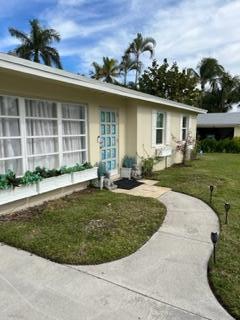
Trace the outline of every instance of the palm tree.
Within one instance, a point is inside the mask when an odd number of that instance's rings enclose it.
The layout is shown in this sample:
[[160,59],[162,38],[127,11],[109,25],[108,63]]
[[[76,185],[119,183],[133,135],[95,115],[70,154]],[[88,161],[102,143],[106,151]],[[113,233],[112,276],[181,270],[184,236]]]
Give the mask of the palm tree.
[[51,47],[52,42],[55,41],[59,42],[61,38],[59,34],[53,29],[45,29],[41,26],[39,21],[36,19],[34,19],[29,21],[31,28],[29,35],[25,33],[14,28],[9,28],[9,33],[10,31],[11,36],[15,37],[21,41],[21,44],[10,53],[18,56],[19,57],[39,63],[42,61],[46,65],[50,66],[54,65],[58,68],[62,69],[59,53],[55,48]]
[[91,72],[91,77],[95,79],[100,79],[105,82],[112,83],[117,83],[116,78],[120,76],[120,67],[117,61],[118,60],[112,59],[114,58],[103,57],[103,63],[104,64],[100,65],[96,62],[93,62],[92,67],[93,65],[94,71]]
[[136,69],[135,84],[136,86],[138,78],[141,72],[141,68],[142,64],[140,61],[140,57],[142,53],[147,52],[151,53],[150,54],[150,58],[152,58],[154,54],[154,49],[156,45],[156,41],[151,37],[149,37],[143,38],[142,34],[138,32],[137,36],[129,46],[127,50],[126,49],[126,53],[133,54],[135,57],[138,68]]
[[215,81],[211,87],[211,90],[207,91],[204,96],[203,101],[203,107],[208,109],[210,113],[211,112],[226,112],[231,109],[234,102],[239,104],[240,100],[240,80],[238,76],[233,76],[226,72],[221,76]]
[[124,83],[125,87],[127,83],[127,75],[129,71],[136,70],[140,71],[140,67],[136,60],[131,58],[130,54],[129,53],[125,53],[125,54],[122,58],[122,60],[120,64],[120,71],[122,72],[124,79]]
[[206,57],[201,60],[197,67],[198,72],[193,69],[188,69],[188,73],[190,74],[190,73],[198,78],[201,86],[202,91],[206,90],[205,89],[206,84],[209,83],[212,87],[219,77],[221,77],[224,73],[224,66],[220,65],[217,59],[209,57]]

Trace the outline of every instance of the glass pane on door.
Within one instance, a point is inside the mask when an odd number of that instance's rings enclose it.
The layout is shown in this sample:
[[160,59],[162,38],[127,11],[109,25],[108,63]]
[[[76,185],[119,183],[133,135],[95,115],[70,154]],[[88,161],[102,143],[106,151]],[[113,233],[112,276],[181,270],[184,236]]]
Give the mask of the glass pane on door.
[[101,158],[101,161],[105,166],[108,172],[116,169],[117,167],[117,129],[116,116],[116,112],[105,111],[101,111],[100,116],[100,124],[101,144],[100,148],[101,148],[100,154]]

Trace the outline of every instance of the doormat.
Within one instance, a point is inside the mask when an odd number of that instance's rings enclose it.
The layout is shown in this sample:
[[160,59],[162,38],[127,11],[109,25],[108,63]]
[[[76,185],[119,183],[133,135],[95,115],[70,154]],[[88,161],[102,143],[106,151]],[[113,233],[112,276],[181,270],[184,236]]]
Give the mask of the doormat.
[[128,190],[130,190],[143,184],[143,183],[133,179],[129,180],[128,178],[122,178],[122,179],[115,181],[114,180],[114,184],[118,186],[118,188]]

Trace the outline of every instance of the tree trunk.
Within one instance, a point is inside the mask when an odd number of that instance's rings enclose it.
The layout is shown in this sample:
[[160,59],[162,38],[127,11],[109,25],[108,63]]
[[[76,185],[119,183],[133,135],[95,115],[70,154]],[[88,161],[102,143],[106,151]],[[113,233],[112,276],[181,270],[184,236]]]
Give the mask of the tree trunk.
[[137,86],[138,77],[138,73],[139,59],[139,55],[137,54],[136,58],[137,66],[135,78],[135,86]]
[[35,50],[34,55],[34,62],[39,63],[40,63],[39,56],[39,54],[38,50]]
[[127,70],[124,70],[124,84],[126,87],[127,81]]

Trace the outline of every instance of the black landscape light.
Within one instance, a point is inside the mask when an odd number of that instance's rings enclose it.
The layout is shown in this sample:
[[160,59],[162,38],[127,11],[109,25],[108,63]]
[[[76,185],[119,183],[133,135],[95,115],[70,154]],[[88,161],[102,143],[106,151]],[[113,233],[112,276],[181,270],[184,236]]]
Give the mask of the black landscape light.
[[216,232],[211,232],[211,240],[213,244],[213,255],[214,265],[216,262],[216,246],[218,239],[218,233]]
[[228,213],[231,207],[230,203],[226,202],[225,202],[224,206],[225,210],[225,224],[228,224]]
[[214,188],[214,186],[212,185],[209,186],[210,194],[210,204],[212,204],[212,199]]

